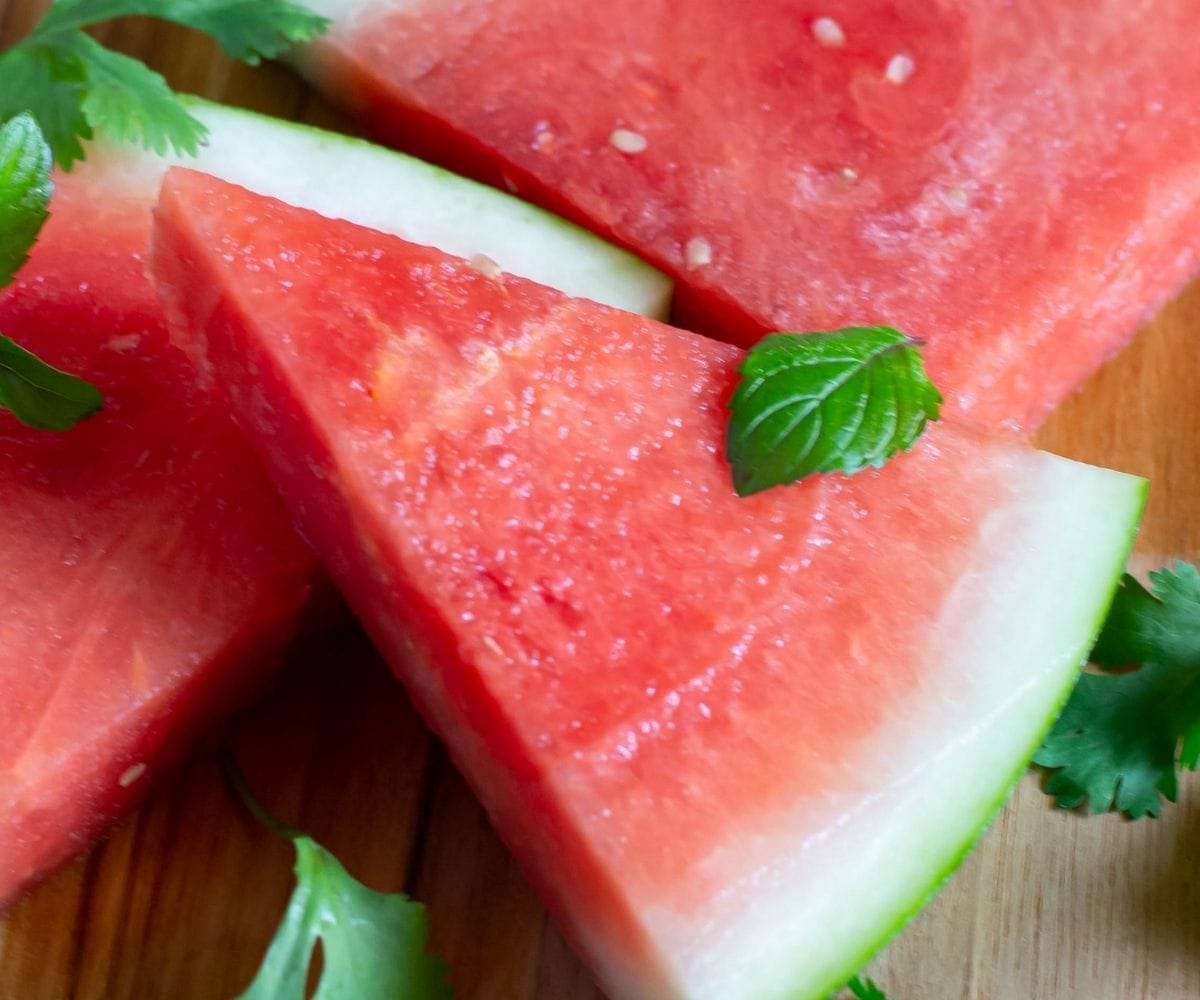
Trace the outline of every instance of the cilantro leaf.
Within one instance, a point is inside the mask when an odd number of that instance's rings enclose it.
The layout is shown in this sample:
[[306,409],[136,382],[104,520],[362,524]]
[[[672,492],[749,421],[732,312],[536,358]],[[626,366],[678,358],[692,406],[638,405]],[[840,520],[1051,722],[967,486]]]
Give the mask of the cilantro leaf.
[[28,257],[28,253],[48,216],[48,209],[54,186],[50,179],[50,152],[31,114],[22,113],[0,128],[0,285],[8,284]]
[[117,142],[134,142],[161,155],[170,151],[194,155],[206,133],[205,128],[187,112],[162,77],[137,60],[105,48],[89,36],[80,32],[64,39],[64,48],[76,55],[85,71],[85,93],[81,105],[83,113],[90,127]]
[[311,40],[327,29],[329,21],[288,0],[56,0],[28,38],[0,56],[0,119],[28,109],[43,126],[56,162],[67,169],[84,156],[81,142],[99,132],[118,142],[135,141],[159,153],[194,154],[207,134],[204,125],[190,114],[161,77],[136,60],[107,49],[81,29],[126,15],[151,16],[208,32],[231,57],[253,64],[277,55],[294,44]]
[[91,140],[93,133],[82,110],[86,72],[76,56],[59,48],[37,44],[24,44],[0,55],[0,79],[5,83],[0,89],[0,121],[26,111],[31,113],[41,128],[52,152],[54,161],[67,169],[84,156],[81,140]]
[[807,334],[781,333],[767,336],[750,350],[739,369],[742,378],[730,401],[731,416],[726,451],[738,494],[745,496],[819,472],[839,471],[850,474],[881,464],[897,452],[910,448],[924,430],[927,420],[937,420],[942,397],[925,373],[916,341],[889,327],[868,327]]
[[253,982],[236,1000],[304,1000],[310,964],[318,939],[323,949],[323,970],[312,1000],[447,1000],[452,994],[445,980],[447,970],[443,959],[426,952],[428,933],[426,908],[402,894],[388,894],[369,889],[353,878],[333,855],[309,837],[275,820],[254,796],[232,757],[226,753],[220,757],[226,776],[250,811],[273,832],[292,841],[296,851],[295,871],[297,884],[275,937]]
[[304,1000],[309,964],[318,937],[323,947],[324,969],[313,1000],[432,1000],[450,997],[443,961],[426,953],[427,923],[424,906],[401,895],[375,892],[353,879],[335,857],[307,836],[293,838],[297,856],[295,867],[297,884],[279,930],[254,981],[238,1000]]
[[142,5],[145,13],[194,28],[212,36],[230,57],[256,66],[262,58],[274,58],[295,45],[315,39],[328,29],[330,21],[298,4],[281,0],[148,0]]
[[[0,286],[8,283],[25,261],[47,217],[53,186],[50,177],[51,153],[33,117],[25,112],[0,127]],[[83,380],[51,367],[7,337],[0,335],[0,405],[26,424],[40,429],[65,430],[102,407],[100,392]]]
[[76,31],[84,27],[125,16],[149,16],[196,29],[212,36],[230,57],[252,64],[279,55],[295,44],[310,41],[328,29],[329,21],[300,5],[286,0],[57,0],[34,32],[34,37]]
[[1147,590],[1134,578],[1127,574],[1123,577],[1108,617],[1091,655],[1092,662],[1112,667],[1120,667],[1149,661],[1200,664],[1200,573],[1195,566],[1178,561],[1174,566],[1149,573],[1153,592]]
[[1148,664],[1133,672],[1117,676],[1086,673],[1082,675],[1064,710],[1033,762],[1059,771],[1045,784],[1047,793],[1054,796],[1060,808],[1073,808],[1087,802],[1092,812],[1103,812],[1113,807],[1135,818],[1160,814],[1160,794],[1173,802],[1177,796],[1176,749],[1181,734],[1175,717],[1177,702],[1188,695],[1189,681],[1196,679],[1194,670],[1181,672],[1159,664]]
[[846,988],[859,1000],[888,1000],[887,994],[870,978],[863,979],[856,975],[851,979]]
[[1194,566],[1181,563],[1151,574],[1151,591],[1126,574],[1091,658],[1108,669],[1140,662],[1140,668],[1126,673],[1083,673],[1065,708],[1034,758],[1034,763],[1055,771],[1044,787],[1062,809],[1086,804],[1094,814],[1114,808],[1136,818],[1159,815],[1162,797],[1174,802],[1178,794],[1177,764],[1194,770],[1200,760],[1200,574]]

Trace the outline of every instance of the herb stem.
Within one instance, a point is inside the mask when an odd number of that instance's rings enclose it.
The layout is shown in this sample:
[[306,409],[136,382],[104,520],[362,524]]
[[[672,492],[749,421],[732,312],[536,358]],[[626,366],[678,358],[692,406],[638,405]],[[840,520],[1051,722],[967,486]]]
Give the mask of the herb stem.
[[266,828],[281,838],[293,841],[305,836],[302,831],[281,821],[271,814],[252,791],[232,752],[227,749],[222,749],[217,756],[225,779],[251,814]]

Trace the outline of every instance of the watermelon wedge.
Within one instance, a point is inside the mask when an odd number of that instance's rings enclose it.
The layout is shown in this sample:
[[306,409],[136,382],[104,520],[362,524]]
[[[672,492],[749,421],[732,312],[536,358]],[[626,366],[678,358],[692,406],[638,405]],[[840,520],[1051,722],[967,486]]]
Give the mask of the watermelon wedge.
[[282,204],[189,171],[171,171],[156,213],[151,270],[176,336],[205,361],[305,532],[579,950],[614,997],[819,997],[838,985],[937,887],[999,805],[1072,682],[1104,614],[1142,507],[1143,482],[940,424],[908,454],[857,478],[823,477],[738,500],[720,453],[738,349],[511,277],[486,275],[442,253]]
[[[168,341],[163,316],[142,268],[152,208],[167,161],[132,148],[93,147],[85,164],[57,178],[52,218],[19,281],[0,294],[0,329],[51,362],[97,382],[107,400],[102,414],[63,436],[33,431],[0,412],[0,692],[0,905],[88,843],[185,750],[192,736],[262,682],[291,633],[318,568],[218,397],[195,385],[194,368]],[[368,144],[196,101],[191,108],[212,130],[198,163],[216,174],[465,254],[482,253],[508,267],[627,308],[663,312],[670,283],[631,256],[508,196]]]
[[809,330],[886,321],[927,339],[929,370],[957,410],[987,424],[1030,428],[1109,356],[1200,266],[1200,64],[1194,54],[1200,14],[1196,0],[1046,2],[1038,0],[765,0],[745,5],[721,0],[620,0],[598,5],[565,0],[465,0],[453,4],[404,0],[314,0],[335,30],[298,58],[312,79],[357,112],[376,135],[548,205],[636,252],[677,278],[681,324],[745,345],[769,330]]

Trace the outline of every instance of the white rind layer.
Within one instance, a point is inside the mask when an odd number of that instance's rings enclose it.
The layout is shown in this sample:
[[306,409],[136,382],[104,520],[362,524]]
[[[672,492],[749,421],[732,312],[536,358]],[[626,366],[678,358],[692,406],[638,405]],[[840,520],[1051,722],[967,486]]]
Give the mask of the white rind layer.
[[1036,453],[1014,461],[1013,475],[1020,476],[1019,498],[982,524],[971,569],[952,592],[933,631],[928,676],[900,713],[853,756],[846,767],[847,791],[831,794],[815,817],[810,803],[749,844],[742,840],[709,858],[703,867],[742,873],[705,907],[685,915],[649,905],[644,920],[677,978],[676,996],[690,1000],[817,1000],[842,984],[936,891],[1001,805],[1065,698],[1103,620],[1133,538],[1145,494],[1142,480]]
[[110,173],[129,189],[141,190],[153,202],[165,171],[174,164],[190,167],[283,201],[384,232],[464,258],[482,254],[502,269],[574,295],[659,319],[668,314],[673,286],[671,280],[633,255],[544,210],[414,158],[357,139],[191,98],[187,108],[211,130],[208,141],[196,157],[159,157],[130,146],[94,148],[78,171],[89,174]]

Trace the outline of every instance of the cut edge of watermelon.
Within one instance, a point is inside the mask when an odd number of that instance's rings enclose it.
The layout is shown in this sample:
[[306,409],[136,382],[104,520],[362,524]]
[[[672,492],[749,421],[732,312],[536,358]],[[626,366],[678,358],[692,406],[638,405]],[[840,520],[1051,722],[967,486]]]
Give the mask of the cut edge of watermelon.
[[171,157],[99,139],[89,143],[87,159],[71,175],[145,201],[149,215],[165,173],[177,164],[336,219],[343,219],[466,259],[479,256],[481,268],[491,259],[501,269],[580,297],[653,318],[665,319],[671,311],[675,289],[673,280],[628,250],[615,245],[551,211],[421,159],[360,138],[209,101],[190,95],[179,95],[184,106],[209,129],[209,139],[194,157]]
[[[660,319],[669,315],[675,287],[671,279],[629,251],[605,241],[572,222],[528,202],[415,157],[346,135],[185,95],[184,104],[219,140],[203,147],[195,159],[182,164],[335,218],[342,218],[465,258],[478,254],[494,259],[502,268],[576,296],[590,298],[621,309]],[[148,160],[161,179],[171,162],[139,151],[137,155]],[[389,192],[404,197],[404,204],[389,203]],[[293,170],[296,163],[306,164],[303,173]]]
[[[855,865],[830,866],[808,860],[808,868],[833,875],[836,891],[823,895],[824,880],[775,878],[761,895],[755,871],[728,887],[747,901],[744,909],[714,921],[682,912],[676,928],[667,928],[655,900],[648,906],[610,884],[611,868],[588,882],[609,900],[588,899],[578,875],[556,887],[529,870],[609,985],[618,996],[817,998],[841,984],[914,913],[956,866],[1006,796],[1063,700],[1099,628],[1129,550],[1145,494],[1144,481],[1048,456],[1014,458],[1008,468],[1012,485],[996,522],[985,521],[967,571],[930,626],[930,686],[916,694],[917,722],[939,719],[937,710],[923,711],[922,698],[953,695],[959,677],[979,702],[964,709],[941,707],[942,716],[962,725],[918,729],[910,711],[897,720],[909,761],[921,762],[893,772],[898,779],[917,777],[915,793],[896,780],[897,795],[883,782],[894,811],[917,820],[902,822],[912,849],[928,856],[911,866],[859,855],[839,844],[841,856]],[[407,664],[414,699],[464,757],[475,758],[474,749],[452,735],[463,727],[437,692],[437,681]],[[376,639],[407,662],[413,649],[390,605],[375,617]],[[162,252],[165,241],[151,259],[161,286],[171,287],[170,270],[184,276],[196,265],[187,253]],[[783,821],[765,832],[784,846],[767,855],[787,862],[806,847]],[[856,764],[882,760],[892,733],[885,729],[856,755]],[[321,430],[300,421],[291,429],[323,456],[332,451]],[[806,910],[797,888],[836,903],[832,921]],[[496,755],[480,751],[474,775],[477,792],[485,793],[491,768],[500,769]],[[944,779],[949,774],[970,798],[967,807],[947,807]],[[203,309],[179,293],[172,325]],[[1034,619],[1029,638],[1014,633],[1015,614]],[[492,817],[510,833],[522,825],[501,810]],[[870,821],[860,824],[876,843],[892,844]],[[835,880],[849,866],[858,874],[848,891]],[[193,324],[195,331],[225,326],[210,315]],[[945,766],[947,753],[961,757],[963,746],[972,751],[969,761]],[[289,399],[297,390],[280,371],[278,377]],[[958,733],[948,749],[937,741],[947,730]],[[326,480],[313,463],[300,477]],[[921,826],[922,818],[937,834],[930,842]],[[893,875],[879,892],[880,871]],[[1003,723],[1025,720],[1014,734]],[[927,762],[940,760],[943,765],[930,775]],[[354,604],[371,610],[371,599],[352,600]],[[271,371],[275,366],[253,364],[250,370]],[[526,867],[537,851],[526,845]],[[239,311],[229,303],[227,322]],[[270,352],[259,343],[250,354]]]
[[[83,853],[157,786],[163,776],[177,769],[201,739],[218,730],[228,715],[255,702],[268,690],[272,676],[282,667],[306,616],[319,621],[330,615],[322,606],[333,601],[321,586],[311,589],[286,619],[267,631],[243,630],[213,658],[214,670],[202,676],[192,675],[183,686],[164,686],[153,698],[110,720],[110,727],[88,742],[79,743],[45,765],[52,773],[75,775],[70,782],[23,784],[12,789],[7,801],[8,813],[0,819],[0,843],[24,851],[20,868],[0,867],[0,911],[15,903],[76,856]],[[64,837],[62,817],[71,817]]]
[[[1010,662],[1022,638],[1021,623],[1004,609],[1030,607],[1031,586],[1045,593],[1065,592],[1064,607],[1040,621],[1036,636],[1051,649],[1026,686],[997,708],[993,721],[975,727],[969,737],[947,746],[946,753],[968,754],[973,767],[932,767],[888,814],[927,816],[927,829],[916,828],[908,819],[897,824],[908,832],[908,844],[879,836],[877,824],[866,824],[875,842],[887,844],[887,857],[857,866],[858,885],[839,887],[836,911],[860,922],[863,907],[877,911],[857,933],[838,927],[834,919],[809,925],[822,927],[821,939],[782,927],[800,886],[779,882],[773,889],[780,908],[762,897],[725,942],[742,941],[732,962],[724,961],[711,941],[704,942],[699,962],[682,972],[679,995],[694,1000],[716,1000],[734,991],[748,1000],[823,1000],[857,973],[936,895],[990,825],[1028,767],[1029,761],[1063,706],[1102,625],[1134,541],[1146,499],[1146,481],[1046,455],[1076,479],[1073,489],[1057,491],[1085,502],[1078,506],[1046,490],[1043,499],[1061,507],[1060,517],[1036,523],[1047,551],[1071,557],[1070,572],[1044,574],[1045,562],[1024,560],[1014,551],[1012,566],[1026,565],[1026,574],[1013,573],[1006,582],[1013,601],[997,600],[973,636],[960,635],[949,645],[987,650],[997,663]],[[969,795],[973,784],[981,787],[969,806],[945,806],[946,798],[955,791]],[[887,882],[869,877],[880,871],[893,871],[891,902],[880,892]],[[939,841],[940,817],[963,817]],[[988,751],[979,738],[992,738],[992,766],[979,766]],[[926,866],[914,865],[911,858],[923,849],[930,854]],[[872,744],[879,751],[890,745],[886,730]],[[829,865],[834,883],[846,866]],[[1005,776],[999,784],[983,780],[990,772]],[[836,852],[853,857],[853,848],[840,844]],[[957,776],[959,788],[948,792],[948,779]],[[860,944],[846,946],[847,937],[858,937]],[[986,671],[975,665],[970,672],[983,677]],[[897,732],[912,724],[901,721]]]

